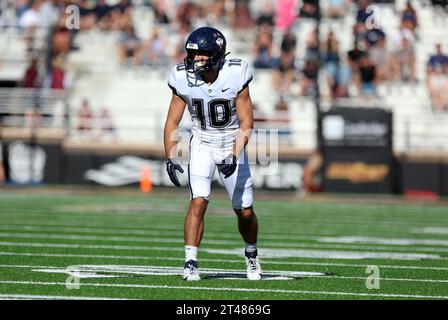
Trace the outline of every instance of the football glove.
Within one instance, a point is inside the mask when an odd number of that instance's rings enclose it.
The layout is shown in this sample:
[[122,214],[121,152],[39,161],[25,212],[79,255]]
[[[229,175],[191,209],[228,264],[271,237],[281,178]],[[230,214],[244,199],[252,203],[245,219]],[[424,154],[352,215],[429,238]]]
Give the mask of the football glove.
[[231,154],[225,158],[220,165],[220,170],[223,175],[224,173],[224,178],[226,179],[234,173],[237,167],[237,159],[235,155]]
[[178,187],[180,187],[181,186],[176,175],[176,170],[177,170],[182,173],[184,173],[184,171],[180,165],[176,163],[174,163],[171,159],[167,159],[166,162],[166,169],[172,183]]

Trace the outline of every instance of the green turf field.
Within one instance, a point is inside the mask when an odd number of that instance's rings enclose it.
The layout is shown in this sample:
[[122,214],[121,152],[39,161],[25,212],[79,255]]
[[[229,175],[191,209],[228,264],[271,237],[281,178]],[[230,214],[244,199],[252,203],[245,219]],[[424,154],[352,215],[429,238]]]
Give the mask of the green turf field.
[[257,282],[246,281],[242,242],[237,230],[236,219],[224,197],[213,198],[206,216],[205,234],[199,254],[199,265],[203,280],[187,284],[181,277],[183,265],[183,222],[187,204],[187,193],[180,189],[168,192],[145,195],[134,192],[53,192],[47,189],[24,190],[7,188],[0,190],[0,299],[37,298],[206,299],[448,299],[448,207],[441,202],[423,203],[371,197],[341,197],[336,196],[295,198],[256,195],[255,209],[260,225],[258,244],[264,279]]

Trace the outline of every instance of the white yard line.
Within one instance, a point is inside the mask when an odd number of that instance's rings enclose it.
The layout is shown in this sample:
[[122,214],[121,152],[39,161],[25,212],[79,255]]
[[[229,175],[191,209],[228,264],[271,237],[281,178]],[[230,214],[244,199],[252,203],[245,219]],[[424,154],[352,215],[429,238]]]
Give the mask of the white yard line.
[[[344,243],[344,239],[340,241],[343,243],[330,244],[326,244],[331,241],[325,241],[324,240],[328,238],[321,238],[325,243],[298,243],[291,240],[289,243],[277,242],[264,242],[264,248],[291,248],[295,249],[300,248],[308,249],[309,248],[322,249],[363,250],[378,251],[403,252],[415,250],[420,252],[441,253],[448,253],[448,248],[430,247],[420,247],[416,246],[409,248],[405,248],[401,245],[395,244],[383,245],[374,243],[372,244],[360,245],[349,243]],[[123,242],[160,243],[166,243],[183,245],[183,237],[169,238],[160,238],[154,237],[150,238],[130,237],[115,237],[93,236],[86,235],[60,234],[45,234],[23,233],[0,233],[0,238],[35,239],[80,240],[102,241]],[[240,245],[242,240],[217,240],[207,239],[205,243],[213,245]],[[140,250],[150,247],[136,246],[130,246],[130,248]],[[106,245],[98,245],[98,248],[106,248]],[[0,242],[0,246],[4,243],[18,243],[16,242]],[[397,248],[392,248],[392,246],[397,246]],[[334,238],[336,242],[338,238]]]
[[71,296],[67,296],[45,295],[31,295],[25,294],[27,295],[21,294],[0,294],[0,300],[129,300],[127,299],[118,298],[96,297],[89,297]]
[[424,227],[422,228],[416,228],[409,230],[413,233],[422,234],[431,234],[444,235],[448,235],[448,227]]
[[[424,259],[441,260],[446,259],[436,254],[414,253],[407,252],[365,251],[331,250],[332,246],[328,250],[305,249],[293,249],[265,248],[259,249],[260,255],[269,258],[288,258],[286,257],[307,258],[342,259],[355,260],[368,258],[373,259],[408,260],[419,260]],[[59,248],[84,249],[100,249],[123,250],[158,251],[183,251],[183,247],[162,247],[140,246],[110,245],[69,244],[65,243],[38,243],[8,242],[0,242],[0,246],[17,247]],[[241,255],[243,248],[223,249],[215,249],[203,248],[202,252],[227,255]],[[373,248],[367,248],[371,250]]]
[[[180,275],[183,267],[161,266],[135,265],[80,265],[78,266],[69,266],[73,269],[76,269],[80,278],[98,278],[109,277],[106,273],[115,273],[145,275]],[[284,270],[275,270],[265,269],[264,275],[271,278],[278,277],[285,278],[280,280],[291,280],[291,277],[322,278],[358,280],[366,281],[366,277],[348,276],[342,276],[326,275],[321,272],[311,272]],[[48,266],[36,265],[8,265],[2,264],[0,268],[20,268],[33,269],[33,271],[49,273],[57,273],[70,274],[72,270],[67,267]],[[200,268],[201,274],[208,275],[245,275],[244,270],[234,269],[212,268]],[[393,278],[381,277],[381,281],[417,282],[442,283],[448,283],[448,279],[423,279],[401,278]],[[101,274],[94,274],[97,272],[101,272]]]
[[[149,260],[174,261],[183,262],[185,258],[167,257],[132,256],[126,255],[103,255],[81,254],[71,254],[49,253],[32,253],[10,252],[0,252],[0,256],[11,256],[34,257],[44,257],[67,258],[105,259],[140,260]],[[330,266],[339,267],[360,267],[364,269],[371,264],[332,263],[328,262],[293,262],[262,259],[262,264],[289,265],[320,266],[326,267]],[[398,265],[376,265],[380,268],[385,269],[399,269],[422,270],[429,270],[448,271],[448,267],[434,267],[420,266]],[[200,261],[218,263],[234,263],[243,264],[243,259],[213,259],[201,258]]]
[[[448,299],[448,296],[420,295],[394,294],[368,293],[344,292],[320,291],[297,290],[275,289],[245,288],[224,287],[188,286],[149,285],[135,284],[121,284],[99,283],[93,283],[79,282],[79,286],[94,287],[105,287],[128,288],[155,289],[195,290],[204,291],[223,291],[227,292],[231,291],[240,292],[248,292],[253,293],[257,292],[272,293],[298,294],[311,295],[331,295],[336,296],[371,297],[400,298],[427,299]],[[50,282],[28,281],[8,281],[0,280],[1,284],[39,285],[60,286],[66,286],[66,282]]]
[[430,239],[421,239],[399,238],[383,238],[377,237],[355,236],[339,236],[335,237],[324,237],[318,238],[318,242],[333,243],[345,243],[349,244],[358,243],[377,244],[382,245],[393,245],[404,246],[427,245],[444,246],[448,246],[448,240]]
[[[35,231],[58,232],[63,232],[86,233],[90,234],[94,233],[101,234],[111,234],[138,235],[149,236],[153,235],[158,236],[162,236],[167,235],[172,236],[176,234],[182,236],[184,231],[178,228],[174,230],[168,229],[137,229],[115,228],[104,228],[97,227],[93,228],[89,227],[64,227],[50,226],[52,227],[26,225],[22,226],[2,224],[4,225],[0,225],[0,230],[13,231]],[[263,233],[263,239],[282,240],[311,240],[316,239],[320,236],[328,234],[327,233],[321,234],[317,234],[314,236],[298,236],[295,234],[271,234]],[[226,239],[235,239],[236,233],[236,229],[235,232],[215,232],[211,231],[207,232],[207,236]]]

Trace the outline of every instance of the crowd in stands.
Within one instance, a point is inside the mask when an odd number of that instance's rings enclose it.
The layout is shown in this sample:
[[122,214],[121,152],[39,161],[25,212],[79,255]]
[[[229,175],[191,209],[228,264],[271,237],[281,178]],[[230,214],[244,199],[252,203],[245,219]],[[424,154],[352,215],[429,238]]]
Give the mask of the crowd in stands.
[[114,141],[117,139],[117,129],[111,111],[106,107],[102,107],[96,115],[91,106],[91,102],[85,97],[81,102],[77,112],[77,122],[75,125],[77,136],[91,140],[94,139],[106,140],[106,139]]
[[[12,3],[21,29],[25,37],[31,37],[36,28],[44,28],[50,32],[46,57],[31,57],[29,67],[24,75],[23,86],[62,89],[70,87],[71,81],[65,69],[65,58],[70,51],[78,49],[72,44],[77,33],[94,29],[121,33],[118,45],[118,54],[122,65],[166,67],[183,59],[185,38],[195,28],[204,25],[231,27],[233,38],[244,42],[252,56],[252,65],[254,69],[272,70],[272,88],[278,95],[279,105],[287,105],[288,100],[297,96],[315,96],[319,71],[324,72],[329,99],[359,96],[368,98],[377,96],[379,84],[400,81],[412,83],[425,81],[435,110],[447,110],[448,60],[442,44],[438,44],[434,54],[429,60],[425,79],[417,79],[416,44],[419,40],[420,21],[412,1],[408,1],[403,11],[398,13],[401,19],[400,28],[388,35],[379,27],[371,27],[368,20],[371,14],[366,8],[371,4],[371,0],[327,0],[325,10],[320,10],[317,0],[260,0],[258,7],[262,9],[256,13],[252,11],[251,0],[225,0],[203,1],[181,0],[97,0],[4,0]],[[333,29],[320,34],[314,28],[305,39],[298,39],[295,27],[300,20],[324,18],[339,21],[353,12],[355,7],[356,20],[351,29],[353,40],[352,48],[346,52],[340,48],[341,35]],[[136,5],[142,6],[153,13],[154,23],[146,34],[137,34],[133,17]],[[71,4],[77,5],[80,10],[80,30],[67,30],[66,25],[67,14],[64,9]],[[431,5],[443,11],[447,9],[447,0],[430,0]],[[298,57],[298,42],[305,43],[305,52]],[[390,3],[394,0],[381,0],[374,3]],[[273,34],[281,32],[278,42]]]

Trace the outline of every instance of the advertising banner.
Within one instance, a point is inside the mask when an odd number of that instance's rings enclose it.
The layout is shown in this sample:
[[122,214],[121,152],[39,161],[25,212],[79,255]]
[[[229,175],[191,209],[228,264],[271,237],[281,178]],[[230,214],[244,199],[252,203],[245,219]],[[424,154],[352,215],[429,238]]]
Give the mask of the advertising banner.
[[324,167],[323,178],[325,191],[335,192],[393,193],[394,189],[394,161],[392,151],[392,114],[382,109],[376,108],[358,108],[336,107],[323,114],[321,127],[322,151],[324,158]]

